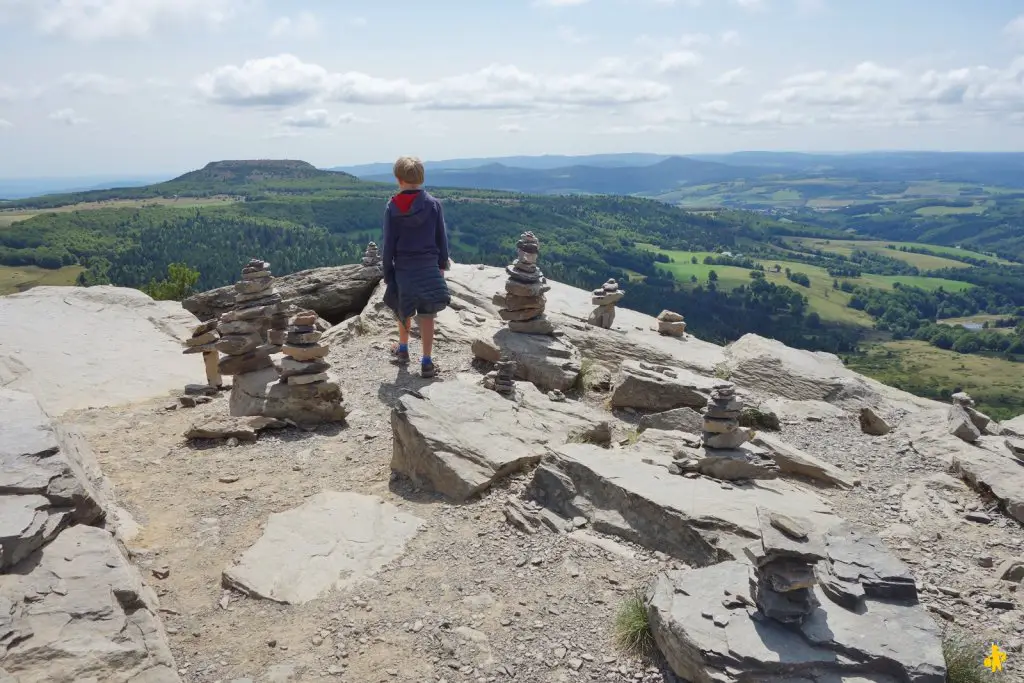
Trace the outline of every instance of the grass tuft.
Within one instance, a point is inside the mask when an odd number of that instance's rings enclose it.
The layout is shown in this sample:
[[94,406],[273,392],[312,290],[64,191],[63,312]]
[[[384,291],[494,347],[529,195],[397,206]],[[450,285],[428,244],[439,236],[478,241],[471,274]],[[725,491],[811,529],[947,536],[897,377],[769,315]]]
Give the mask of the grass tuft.
[[947,632],[943,637],[943,652],[947,668],[946,683],[992,683],[995,679],[995,675],[983,666],[983,662],[991,645],[983,641]]
[[573,384],[572,389],[583,395],[589,392],[592,387],[592,381],[596,365],[592,358],[583,358],[581,362],[581,368]]
[[614,629],[614,634],[616,646],[628,654],[646,658],[651,656],[654,651],[654,641],[650,628],[645,600],[642,591],[634,591],[620,606],[615,618]]

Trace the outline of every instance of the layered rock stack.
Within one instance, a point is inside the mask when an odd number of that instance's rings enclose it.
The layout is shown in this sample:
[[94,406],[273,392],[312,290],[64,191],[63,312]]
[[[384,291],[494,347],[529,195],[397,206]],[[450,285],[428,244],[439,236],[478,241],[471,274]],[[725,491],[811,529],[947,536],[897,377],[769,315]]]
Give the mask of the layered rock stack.
[[182,353],[187,354],[202,353],[204,362],[208,387],[219,388],[223,386],[222,374],[219,368],[219,355],[217,351],[217,342],[221,339],[217,327],[218,323],[215,319],[201,324],[194,329],[191,337],[186,343],[186,347]]
[[515,384],[514,380],[516,369],[516,363],[506,356],[502,356],[502,360],[495,364],[494,390],[502,394],[510,394],[515,392]]
[[368,244],[362,260],[362,266],[370,268],[377,268],[381,267],[382,259],[377,246],[376,243],[371,241]]
[[226,375],[240,375],[258,371],[273,366],[270,356],[278,351],[283,340],[282,328],[287,319],[281,297],[275,290],[270,264],[258,259],[252,259],[243,269],[241,279],[235,284],[236,302],[234,309],[221,315],[217,327],[220,337],[215,347],[227,356],[219,361],[219,372]]
[[317,314],[313,311],[302,311],[292,319],[282,350],[285,357],[280,361],[279,372],[282,381],[290,385],[312,384],[329,380],[326,372],[330,366],[324,359],[329,351],[328,347],[319,343],[322,333],[316,329]]
[[625,295],[625,290],[621,290],[615,279],[610,279],[601,287],[592,291],[592,304],[597,306],[588,319],[590,324],[606,329],[611,328],[615,318],[615,306]]
[[743,407],[742,402],[736,397],[734,384],[724,383],[715,387],[710,394],[710,399],[703,415],[703,441],[705,449],[737,449],[751,438],[750,431],[739,426],[739,420]]
[[668,310],[664,310],[657,316],[658,324],[658,332],[662,335],[666,336],[681,337],[685,335],[686,324],[682,315]]
[[545,294],[550,288],[537,264],[539,256],[539,239],[531,232],[526,232],[521,235],[517,245],[517,257],[506,269],[509,275],[505,288],[504,306],[498,311],[501,318],[508,322],[509,331],[527,334],[550,335],[554,332],[553,324],[545,316],[546,299]]
[[812,536],[811,526],[804,522],[759,507],[757,511],[761,537],[761,541],[744,549],[753,564],[750,581],[751,595],[760,613],[784,624],[800,624],[819,604],[812,590],[816,584],[815,565],[825,558],[824,540]]

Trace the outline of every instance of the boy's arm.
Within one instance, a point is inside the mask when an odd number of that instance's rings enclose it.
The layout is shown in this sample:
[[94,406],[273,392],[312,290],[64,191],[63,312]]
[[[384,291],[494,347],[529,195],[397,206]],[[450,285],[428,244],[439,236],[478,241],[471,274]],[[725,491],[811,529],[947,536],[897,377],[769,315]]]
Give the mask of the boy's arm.
[[390,216],[390,211],[386,207],[383,223],[383,237],[382,241],[383,245],[382,258],[383,274],[385,283],[391,282],[394,277],[394,262],[396,249],[397,233],[391,223]]
[[438,217],[435,232],[435,237],[439,252],[439,266],[440,270],[444,271],[448,270],[450,257],[446,228],[442,206],[439,201],[437,204]]

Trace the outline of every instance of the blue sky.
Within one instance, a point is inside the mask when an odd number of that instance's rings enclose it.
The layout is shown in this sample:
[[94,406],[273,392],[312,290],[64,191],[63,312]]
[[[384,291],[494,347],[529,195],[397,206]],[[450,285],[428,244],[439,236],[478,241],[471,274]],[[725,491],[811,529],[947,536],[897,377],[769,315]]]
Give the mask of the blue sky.
[[431,2],[327,0],[0,0],[0,178],[122,173],[177,173],[225,158],[298,158],[323,166],[387,160],[408,152],[428,159],[519,154],[643,151],[681,154],[759,149],[810,151],[889,149],[1024,150],[1024,4],[1017,0],[954,1],[878,0],[437,0]]

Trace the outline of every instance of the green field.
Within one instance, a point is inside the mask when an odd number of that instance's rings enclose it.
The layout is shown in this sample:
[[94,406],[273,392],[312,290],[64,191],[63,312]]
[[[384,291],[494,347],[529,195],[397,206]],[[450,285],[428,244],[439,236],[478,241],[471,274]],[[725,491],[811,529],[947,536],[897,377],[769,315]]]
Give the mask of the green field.
[[916,209],[915,213],[919,215],[926,216],[959,215],[968,214],[978,214],[982,213],[986,210],[987,206],[983,204],[975,204],[966,207],[948,206],[927,206]]
[[[931,270],[943,268],[965,268],[971,265],[962,262],[937,256],[900,251],[900,247],[925,249],[935,254],[941,254],[965,256],[993,263],[1008,265],[1010,261],[978,252],[953,247],[892,241],[874,240],[827,240],[819,238],[788,237],[784,240],[791,246],[806,249],[811,248],[849,257],[854,250],[862,250],[901,260],[917,267],[922,270]],[[889,249],[890,245],[897,248]]]
[[0,295],[10,294],[20,292],[35,286],[67,286],[74,285],[77,277],[84,269],[79,266],[68,266],[54,271],[33,266],[0,266]]
[[947,398],[954,388],[960,387],[977,401],[979,409],[996,419],[1006,419],[1024,413],[1024,397],[1020,389],[1024,381],[1024,364],[997,357],[959,354],[948,350],[943,350],[921,341],[905,340],[887,342],[871,346],[865,354],[847,356],[846,361],[849,368],[885,383],[922,396],[938,399]]
[[212,197],[152,198],[141,199],[109,200],[94,202],[83,202],[44,210],[38,209],[21,210],[9,209],[0,209],[0,228],[8,227],[15,223],[26,220],[42,213],[60,213],[99,209],[130,208],[142,208],[154,206],[165,206],[177,208],[184,208],[221,205],[231,203],[237,200],[231,197],[221,195]]
[[[789,287],[807,296],[810,309],[818,313],[823,320],[840,323],[872,327],[874,322],[868,314],[848,307],[851,294],[831,288],[834,279],[824,268],[796,262],[766,259],[754,259],[765,267],[765,279],[775,284]],[[751,282],[750,270],[734,266],[705,265],[702,260],[707,256],[715,256],[710,252],[697,252],[661,250],[649,245],[639,245],[663,253],[673,259],[672,263],[658,264],[659,268],[669,272],[685,286],[689,286],[694,275],[701,284],[707,282],[710,271],[714,270],[718,277],[717,286],[723,288],[733,288]],[[950,291],[958,291],[971,287],[968,283],[951,280],[921,276],[884,276],[864,273],[860,278],[837,278],[841,280],[881,289],[892,289],[895,283],[932,290],[942,287]],[[785,274],[785,268],[806,274],[811,282],[811,287],[804,287],[790,281]],[[694,256],[699,263],[691,263]],[[774,272],[776,265],[780,272]]]

